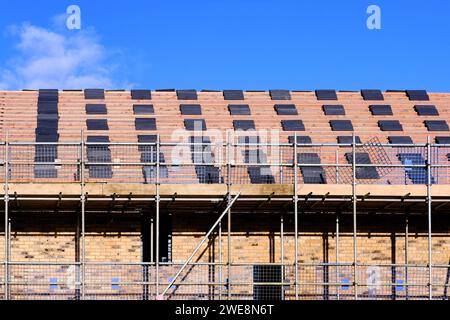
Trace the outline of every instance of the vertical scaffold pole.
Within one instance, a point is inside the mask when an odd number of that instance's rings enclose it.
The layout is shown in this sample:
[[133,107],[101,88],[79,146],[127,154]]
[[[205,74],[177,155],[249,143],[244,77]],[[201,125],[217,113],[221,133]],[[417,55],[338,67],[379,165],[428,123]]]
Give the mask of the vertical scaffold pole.
[[405,258],[404,256],[405,264],[405,281],[406,285],[405,292],[406,300],[408,300],[409,296],[408,291],[409,289],[408,282],[409,284],[408,271],[409,255],[408,257],[409,251],[409,214],[408,209],[405,213]]
[[428,282],[429,296],[429,300],[433,300],[432,283],[432,215],[432,204],[431,185],[432,181],[431,180],[431,163],[432,159],[431,154],[431,149],[430,138],[428,135],[427,140],[427,196],[427,200],[428,222]]
[[153,264],[155,260],[154,259],[154,219],[153,214],[150,219],[150,261],[151,265]]
[[[284,219],[283,212],[280,216],[280,260],[282,272],[282,282],[284,282],[285,271],[284,258]],[[284,287],[282,287],[282,299],[284,299]]]
[[[339,226],[340,228],[339,221],[340,216],[339,212],[336,212],[336,246],[335,253],[336,259],[335,257],[336,265],[336,282],[339,282],[339,274],[340,270],[339,266],[339,262],[340,238],[340,233]],[[339,301],[340,297],[339,288],[338,286],[336,288],[337,298]]]
[[[219,277],[219,300],[222,300],[223,282],[223,268],[222,263],[223,265],[222,241],[222,221],[220,221],[218,227],[218,250],[219,270],[218,269]],[[220,161],[221,165],[220,167],[222,171],[224,170],[223,165],[225,157],[224,156],[224,151],[223,147],[224,147],[223,141],[219,146]]]
[[356,187],[356,144],[355,135],[353,132],[352,137],[352,193],[353,215],[353,266],[354,288],[354,297],[356,301],[358,298],[358,293],[357,256],[357,216],[356,214],[357,210]]
[[295,277],[294,281],[295,291],[295,298],[297,301],[299,297],[298,278],[298,221],[298,176],[297,172],[298,168],[297,149],[297,135],[295,132],[294,139],[294,147],[293,145],[294,154],[294,200],[293,198],[294,204],[294,257]]
[[9,135],[10,134],[6,133],[5,152],[5,168],[4,199],[4,210],[5,214],[4,229],[4,244],[5,248],[4,256],[5,260],[4,267],[4,299],[9,300],[10,293],[9,292],[9,280],[10,276],[9,273],[10,251],[10,233],[9,222],[10,224],[9,215],[9,154]]
[[156,154],[156,182],[155,186],[156,190],[156,194],[155,198],[156,202],[156,240],[155,238],[156,246],[155,250],[156,256],[155,260],[156,292],[156,296],[159,296],[159,281],[160,277],[159,273],[160,259],[160,219],[160,137],[159,133],[157,137]]
[[282,213],[280,216],[280,263],[281,263],[283,267],[281,268],[284,268],[284,216]]
[[219,271],[218,269],[219,275],[219,300],[223,299],[222,298],[222,288],[223,282],[222,284],[223,279],[222,256],[222,224],[220,221],[218,228],[218,245]]
[[85,237],[86,237],[85,232],[85,204],[86,200],[85,191],[85,163],[84,154],[85,148],[84,133],[85,132],[81,131],[81,139],[80,162],[80,180],[81,182],[80,187],[81,195],[80,199],[81,203],[81,257],[80,262],[81,260],[81,297],[83,301],[85,298],[85,260],[86,256]]
[[[231,206],[227,213],[227,220],[228,218],[227,225],[227,264],[228,290],[227,294],[229,301],[232,297],[231,278],[232,273],[231,270],[231,247],[232,243],[231,234]],[[231,138],[231,133],[229,133],[227,137],[227,195],[227,204],[229,205],[232,199],[231,196]]]

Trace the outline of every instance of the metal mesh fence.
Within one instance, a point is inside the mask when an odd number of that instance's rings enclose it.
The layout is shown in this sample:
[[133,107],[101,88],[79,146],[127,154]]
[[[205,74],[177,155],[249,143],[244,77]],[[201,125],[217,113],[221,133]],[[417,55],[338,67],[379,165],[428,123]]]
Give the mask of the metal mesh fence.
[[419,266],[409,266],[408,268],[396,266],[379,266],[374,265],[370,266],[360,266],[358,269],[358,279],[361,284],[359,287],[359,299],[379,300],[414,299],[428,299],[428,268]]
[[346,151],[346,147],[338,148],[331,146],[310,147],[302,146],[297,148],[298,179],[298,183],[303,184],[335,184],[348,183],[348,178],[351,177],[351,166],[342,158]]
[[[357,265],[355,279],[353,265],[349,263],[331,264],[320,263],[316,264],[299,264],[298,269],[299,280],[297,287],[299,300],[355,300],[355,289],[358,293],[358,299],[377,300],[409,300],[428,299],[429,290],[428,281],[428,267],[411,265]],[[194,263],[187,266],[175,283],[169,289],[163,299],[172,300],[209,300],[228,299],[261,300],[288,300],[295,299],[295,264],[231,264],[230,269],[231,278],[228,278],[228,266],[212,263]],[[82,299],[82,266],[78,263],[9,263],[10,275],[8,284],[10,292],[10,299],[17,300],[77,300]],[[85,264],[84,300],[150,300],[156,298],[156,265],[148,263],[89,263]],[[433,266],[432,290],[433,299],[448,300],[448,292],[450,265]],[[181,268],[181,264],[161,263],[159,267],[159,292],[169,285],[177,271]]]
[[433,285],[432,290],[433,295],[434,299],[449,300],[450,278],[450,266],[444,266],[433,266],[432,271],[432,281]]
[[[396,185],[425,184],[429,181],[433,184],[448,184],[450,180],[450,147],[437,145],[382,145],[375,138],[367,143],[353,147],[347,144],[335,145],[319,145],[259,144],[255,143],[229,145],[225,144],[215,144],[208,141],[178,144],[94,143],[87,143],[82,149],[82,144],[22,143],[0,144],[0,164],[6,165],[6,153],[8,153],[9,182],[80,182],[83,169],[85,182],[104,182],[154,184],[158,181],[163,184],[294,184],[294,167],[297,162],[298,184],[350,184],[353,178],[353,162],[355,166],[356,181],[360,184],[392,184]],[[0,171],[0,179],[4,180],[5,169]]]
[[226,162],[230,164],[229,168],[230,172],[229,175],[230,183],[245,184],[290,184],[294,182],[293,175],[293,151],[292,147],[280,146],[275,147],[270,147],[266,145],[245,144],[231,147]]
[[[224,273],[226,270],[224,266],[213,264],[191,264],[186,267],[180,275],[176,282],[170,287],[167,293],[167,299],[174,300],[214,300],[223,297],[226,289],[226,286],[224,280]],[[181,264],[162,264],[160,268],[160,279],[161,287],[164,288],[170,284],[173,279],[173,277],[181,267]]]
[[79,265],[75,264],[19,264],[9,263],[9,277],[10,299],[17,300],[37,300],[41,299],[50,300],[75,300],[80,298],[80,274]]
[[149,300],[154,298],[155,294],[155,278],[154,267],[146,264],[95,264],[91,265],[87,264],[85,268],[85,298],[91,300],[119,299],[124,300]]
[[79,181],[79,173],[80,151],[79,147],[71,145],[38,144],[36,145],[13,145],[8,147],[9,174],[8,178],[10,182],[27,182],[31,181],[40,182],[75,182]]
[[354,299],[354,286],[353,267],[348,264],[335,265],[331,264],[320,264],[316,265],[299,265],[299,282],[298,286],[299,294],[299,299],[306,300],[339,300]]
[[450,167],[448,166],[450,162],[450,147],[439,146],[441,147],[431,147],[431,164],[437,166],[431,168],[432,176],[437,180],[433,183],[440,184],[450,184]]

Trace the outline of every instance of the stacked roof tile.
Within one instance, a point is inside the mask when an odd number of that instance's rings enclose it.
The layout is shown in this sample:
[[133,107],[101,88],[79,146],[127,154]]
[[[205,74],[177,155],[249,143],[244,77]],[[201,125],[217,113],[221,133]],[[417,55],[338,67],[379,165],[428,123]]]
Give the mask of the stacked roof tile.
[[[331,90],[318,90],[314,92],[281,90],[255,91],[227,90],[223,91],[203,90],[153,90],[113,91],[98,89],[60,91],[52,90],[30,91],[0,91],[0,102],[2,109],[0,127],[5,138],[7,132],[10,141],[65,142],[79,141],[83,130],[86,137],[101,137],[109,142],[147,142],[159,135],[161,142],[177,142],[173,133],[180,130],[199,131],[214,140],[215,135],[207,131],[223,132],[223,141],[227,139],[226,131],[239,133],[245,139],[253,137],[259,139],[259,130],[276,132],[280,143],[293,142],[296,134],[298,143],[351,143],[353,132],[356,136],[356,143],[363,143],[375,137],[382,143],[402,144],[407,143],[426,143],[429,136],[431,142],[448,143],[450,139],[448,123],[450,119],[450,93],[431,93],[421,90],[395,91],[363,90],[359,92],[346,92]],[[207,181],[218,179],[214,169],[196,174],[204,176]],[[304,169],[310,173],[319,176],[326,182],[321,170]],[[107,163],[109,159],[110,148],[101,151]],[[44,162],[51,161],[58,156],[56,150]],[[144,172],[147,178],[153,177],[154,173]],[[99,174],[109,176],[109,171]],[[262,176],[270,180],[268,174]],[[47,150],[46,155],[52,153]]]
[[[3,106],[2,121],[2,130],[4,135],[8,131],[11,140],[22,141],[32,141],[43,136],[42,126],[54,120],[44,118],[57,113],[59,119],[57,131],[52,131],[52,135],[59,134],[58,141],[76,141],[80,136],[82,130],[96,131],[107,130],[111,141],[137,141],[138,132],[142,130],[152,130],[161,137],[161,142],[171,142],[173,131],[184,128],[186,122],[189,128],[198,118],[207,129],[232,130],[238,129],[279,130],[281,142],[288,142],[288,137],[298,130],[301,135],[309,135],[314,143],[335,143],[343,131],[354,131],[363,142],[377,136],[381,142],[388,143],[388,137],[392,135],[392,131],[401,131],[406,136],[410,136],[415,143],[425,143],[428,135],[433,139],[437,136],[450,136],[448,132],[448,121],[450,121],[450,93],[431,93],[421,90],[395,91],[363,90],[359,92],[337,92],[333,90],[318,90],[314,92],[304,92],[283,90],[257,91],[226,90],[222,91],[171,90],[157,91],[146,90],[120,91],[111,91],[99,89],[87,89],[83,91],[58,91],[58,103],[47,101],[38,101],[39,91],[3,91],[0,98]],[[54,104],[55,110],[50,110]]]

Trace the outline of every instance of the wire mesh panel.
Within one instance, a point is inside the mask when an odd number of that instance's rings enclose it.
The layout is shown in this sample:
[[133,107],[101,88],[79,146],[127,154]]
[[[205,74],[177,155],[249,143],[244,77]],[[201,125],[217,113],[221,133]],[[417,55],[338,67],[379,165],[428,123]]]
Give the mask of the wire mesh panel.
[[160,153],[165,155],[165,163],[160,163],[160,183],[165,184],[220,184],[224,183],[226,175],[223,164],[224,152],[222,146],[217,144],[212,143],[208,140],[207,142],[194,140],[192,143],[185,143],[177,145],[161,145]]
[[[90,179],[100,178],[101,179],[112,179],[112,168],[110,164],[112,161],[111,155],[111,151],[108,145],[88,145],[86,149],[87,159],[87,163],[86,167],[88,172],[87,178]],[[90,164],[93,163],[110,163],[105,165],[99,164]]]
[[[397,184],[428,184],[428,172],[427,168],[428,156],[428,151],[426,147],[404,147],[398,149],[397,157],[399,160],[405,167],[401,168],[399,176],[399,181]],[[435,177],[432,174],[430,183],[435,184],[437,181]]]
[[283,283],[282,290],[282,299],[285,300],[294,300],[295,298],[295,266],[292,264],[284,264],[286,265],[282,265],[282,277],[281,282]]
[[294,282],[294,268],[292,265],[272,264],[235,264],[231,266],[231,276],[230,281],[226,275],[225,279],[226,289],[230,288],[232,299],[247,300],[279,300],[292,299],[295,297],[293,284]]
[[79,182],[79,173],[80,151],[79,146],[75,145],[58,145],[50,144],[22,145],[9,145],[9,182],[27,182],[31,181],[40,182]]
[[392,163],[390,152],[389,153],[390,148],[382,145],[378,138],[376,137],[371,139],[364,144],[362,148],[371,158],[373,163],[378,164],[387,165],[385,166],[377,167],[377,171],[381,179],[382,178],[387,175],[395,169],[390,166],[393,162]]
[[71,264],[10,264],[10,293],[11,299],[16,300],[75,300],[80,299],[80,286],[79,282],[80,276],[80,270],[79,265]]
[[[352,165],[348,161],[348,154],[353,152],[352,147],[346,144],[343,144],[338,147],[333,146],[329,147],[321,147],[323,155],[322,159],[327,160],[327,163],[335,164],[335,171],[334,175],[336,184],[348,184],[352,183]],[[327,167],[327,177],[333,177],[332,167]],[[328,181],[334,181],[329,178]],[[332,156],[334,152],[334,157]]]
[[438,165],[438,167],[433,167],[431,172],[436,184],[450,184],[450,147],[436,146],[431,147],[431,163],[434,165]]
[[[348,163],[352,165],[355,164],[355,177],[358,183],[372,184],[380,182],[380,175],[378,171],[376,166],[373,162],[374,160],[372,155],[367,152],[364,146],[357,146],[354,151],[346,153],[345,157]],[[351,172],[350,171],[351,176],[347,178],[348,183],[353,180],[353,168]]]
[[229,157],[231,166],[230,179],[230,183],[245,184],[291,184],[294,182],[293,159],[293,146],[273,145],[249,143],[236,145],[231,148]]
[[85,281],[86,299],[93,300],[108,300],[112,299],[129,300],[149,300],[154,298],[155,294],[154,266],[137,264],[87,264],[85,268]]
[[395,266],[358,266],[358,281],[361,285],[358,286],[359,290],[358,295],[360,299],[379,300],[386,300],[405,299],[406,285],[405,268],[399,268]]
[[[427,148],[423,146],[383,146],[375,144],[365,145],[358,149],[358,153],[367,154],[366,160],[357,160],[357,164],[373,164],[373,168],[359,166],[357,170],[357,178],[359,183],[370,184],[391,184],[395,185],[418,184],[427,184],[427,171],[426,167],[427,157]],[[370,170],[377,170],[373,175],[373,179],[359,179],[358,174],[361,170],[366,171],[366,176]],[[435,184],[435,180],[432,176],[431,181]]]
[[409,266],[405,272],[405,281],[408,285],[407,289],[405,292],[407,299],[413,300],[417,300],[428,299],[428,267],[422,266]]
[[329,285],[325,285],[323,297],[327,300],[348,300],[354,298],[354,287],[352,287],[353,278],[353,266],[348,264],[336,265],[331,264],[329,265],[323,265],[323,274]]
[[254,280],[255,271],[253,265],[232,265],[231,268],[231,275],[230,279],[226,278],[225,282],[232,285],[227,285],[227,288],[230,288],[231,294],[232,299],[247,300],[252,300],[255,296],[262,300],[265,296],[261,294],[266,290],[265,284],[262,284],[259,286],[260,292],[258,292],[258,287],[255,291]]
[[283,282],[284,274],[282,265],[253,265],[253,279],[254,283],[253,290],[253,300],[284,300],[283,287],[284,283]]
[[[266,289],[265,284],[260,284],[258,293],[258,287],[255,291],[254,278],[255,274],[254,265],[248,264],[250,265],[232,265],[230,269],[231,276],[230,279],[226,278],[224,279],[227,284],[227,288],[230,288],[231,292],[231,298],[241,300],[253,300],[254,296],[262,300],[264,297],[264,292]],[[261,273],[264,271],[259,271],[260,275],[263,276]],[[266,274],[270,272],[266,272]]]
[[375,265],[358,266],[359,298],[373,300],[393,300],[400,299],[404,300],[423,299],[428,299],[428,268],[420,266],[406,266],[383,265],[379,266]]
[[192,136],[189,140],[190,144],[189,147],[190,149],[192,162],[194,166],[196,175],[200,184],[219,184],[224,182],[224,178],[221,174],[220,160],[221,154],[221,148],[219,147],[215,154],[213,151],[215,145],[211,144],[210,138],[205,136],[199,137]]
[[153,184],[159,181],[166,181],[169,177],[168,172],[168,168],[166,164],[167,160],[166,154],[156,145],[151,145],[139,146],[138,148],[141,153],[141,162],[146,164],[142,166],[142,175],[144,180],[144,184]]
[[191,153],[189,145],[181,145],[179,146],[161,146],[161,151],[165,156],[167,160],[168,165],[166,167],[167,172],[167,176],[161,177],[160,182],[163,184],[195,184],[199,183],[198,178],[195,171],[195,167],[192,163]]
[[[208,300],[227,299],[230,292],[231,299],[258,300],[280,300],[295,299],[295,266],[278,264],[231,264],[230,269],[230,280],[228,276],[228,266],[211,263],[192,263],[187,266],[169,289],[164,298],[170,300]],[[10,290],[11,300],[32,300],[36,299],[49,300],[57,299],[72,300],[82,299],[82,270],[80,264],[38,263],[11,263],[10,268]],[[156,298],[156,268],[154,264],[144,263],[140,264],[112,263],[87,263],[85,267],[85,299],[94,300],[100,299],[135,300],[150,300]],[[384,265],[369,264],[356,266],[358,299],[373,300],[415,300],[428,299],[428,267],[412,265]],[[299,264],[298,269],[299,281],[298,286],[299,300],[353,300],[355,296],[354,270],[352,264]],[[448,300],[448,292],[450,272],[450,266],[433,266],[433,299]],[[159,280],[160,294],[172,281],[174,276],[181,268],[182,264],[162,263],[159,268]],[[4,282],[3,273],[0,283]]]
[[[166,295],[166,299],[173,300],[213,300],[223,298],[226,291],[226,287],[220,276],[225,269],[222,265],[222,271],[220,265],[208,264],[189,264],[182,272],[175,282],[169,289]],[[170,284],[174,276],[180,269],[182,265],[174,265],[162,264],[160,267],[160,279],[161,287],[164,288]]]
[[140,154],[137,145],[127,145],[125,144],[113,145],[105,143],[98,144],[90,143],[85,146],[84,155],[84,159],[85,169],[84,174],[86,182],[101,182],[105,181],[109,182],[126,183],[143,183],[142,173],[140,170]]
[[449,300],[450,291],[450,266],[433,266],[432,271],[432,280],[433,288],[432,293],[434,299],[443,300]]
[[348,177],[348,173],[350,172],[351,168],[343,166],[346,164],[340,163],[339,155],[340,157],[339,151],[333,146],[322,146],[312,147],[299,145],[297,148],[297,162],[299,170],[298,175],[298,183],[303,184],[338,184],[342,182],[341,176]]
[[[356,146],[354,156],[351,144],[310,146],[303,143],[297,143],[297,154],[294,156],[294,146],[286,144],[264,144],[256,137],[241,137],[230,147],[223,143],[215,143],[205,136],[197,137],[193,136],[186,143],[158,145],[155,141],[147,143],[103,143],[87,142],[84,151],[84,170],[86,182],[104,182],[152,184],[156,183],[157,163],[159,159],[159,182],[169,184],[219,184],[226,183],[229,175],[231,183],[242,184],[294,184],[294,174],[293,167],[296,157],[298,164],[298,184],[352,184],[352,163],[355,156],[357,184],[426,184],[428,180],[427,164],[432,164],[430,182],[434,184],[450,184],[450,147],[434,145],[429,148],[424,145],[383,145],[375,138],[365,143]],[[36,181],[41,182],[80,182],[81,152],[80,144],[24,143],[11,143],[9,147],[9,181],[14,182]],[[5,160],[6,148],[5,144],[0,144],[0,164]],[[0,170],[0,179],[4,178],[4,170]]]
[[[352,167],[354,159],[356,170],[356,179],[358,184],[425,184],[427,180],[426,160],[427,158],[427,148],[423,146],[390,146],[382,145],[377,139],[373,139],[366,143],[355,147],[354,156],[352,146],[339,148],[339,153],[344,155],[344,162],[351,166],[347,168],[339,169],[339,183],[350,184],[353,178]],[[436,184],[436,179],[432,176],[431,181]]]
[[348,265],[341,265],[337,266],[333,265],[319,264],[321,265],[299,265],[299,299],[308,300],[332,300],[336,299],[345,300],[354,298],[353,273],[353,267]]

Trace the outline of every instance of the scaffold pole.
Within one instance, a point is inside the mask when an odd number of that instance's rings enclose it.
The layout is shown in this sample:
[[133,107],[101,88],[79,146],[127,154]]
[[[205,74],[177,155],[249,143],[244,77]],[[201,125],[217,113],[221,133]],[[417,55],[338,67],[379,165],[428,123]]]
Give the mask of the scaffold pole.
[[81,299],[84,300],[85,298],[85,274],[86,276],[85,267],[85,261],[86,255],[85,248],[86,250],[85,243],[86,232],[85,227],[86,223],[85,218],[85,204],[86,200],[85,189],[84,190],[85,184],[85,161],[84,156],[85,148],[84,133],[85,132],[81,131],[81,135],[80,166],[80,187],[81,195],[80,199],[81,203],[81,260],[80,258],[81,266],[81,280],[80,278],[81,286]]
[[4,282],[4,299],[9,301],[10,293],[9,281],[10,279],[9,271],[10,255],[10,232],[9,201],[9,141],[9,134],[7,131],[6,135],[5,148],[5,172],[4,195],[4,212],[5,217],[4,226],[4,232],[5,242],[4,244],[5,248],[4,256],[5,260],[4,267],[5,271]]
[[156,194],[155,198],[156,202],[156,240],[155,238],[156,246],[155,250],[156,254],[155,263],[156,289],[155,287],[156,292],[156,296],[159,296],[160,274],[159,275],[160,269],[159,271],[160,265],[160,207],[160,144],[160,136],[158,133],[157,137],[156,156],[156,178],[155,180]]
[[295,133],[294,138],[294,144],[293,148],[294,152],[294,197],[293,201],[294,203],[294,257],[295,277],[294,281],[295,291],[295,298],[297,301],[299,297],[298,278],[298,247],[298,171],[297,142],[297,133]]
[[231,284],[231,277],[232,273],[231,268],[231,248],[232,244],[231,231],[231,205],[230,207],[231,199],[231,152],[232,152],[231,147],[231,133],[229,132],[227,139],[227,201],[228,205],[227,216],[228,219],[227,224],[227,274],[228,281],[227,286],[228,284],[227,296],[230,301],[231,297],[232,291]]
[[427,167],[427,200],[428,222],[428,282],[429,300],[433,300],[432,273],[432,205],[431,182],[432,184],[431,177],[431,166],[432,158],[431,151],[430,138],[431,137],[427,136],[427,163],[426,161]]
[[405,255],[404,259],[405,267],[405,281],[406,285],[405,286],[406,300],[408,300],[408,289],[409,289],[408,285],[409,281],[408,276],[409,250],[409,215],[408,208],[405,213]]
[[222,256],[222,222],[220,222],[218,228],[218,246],[219,266],[219,300],[221,300],[222,296],[223,277]]
[[[340,270],[339,265],[339,260],[340,240],[340,224],[339,226],[340,220],[339,222],[340,217],[340,213],[338,212],[336,212],[336,242],[335,255],[336,255],[335,259],[336,263],[336,281],[339,282],[339,274]],[[337,296],[337,298],[339,301],[340,297],[339,287],[336,288]]]
[[357,210],[356,187],[356,144],[355,135],[353,132],[352,137],[352,194],[353,216],[353,267],[354,299],[357,300],[358,298],[358,285],[357,262]]
[[283,266],[284,264],[284,217],[283,212],[280,216],[280,262]]

